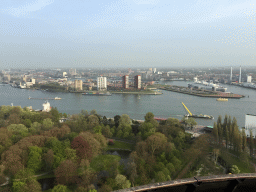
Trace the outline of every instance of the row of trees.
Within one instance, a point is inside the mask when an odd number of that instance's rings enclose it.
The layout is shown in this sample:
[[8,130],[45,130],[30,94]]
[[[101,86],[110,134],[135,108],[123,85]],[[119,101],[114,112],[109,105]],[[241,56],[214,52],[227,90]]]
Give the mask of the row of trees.
[[226,115],[222,123],[222,118],[223,117],[219,116],[217,122],[214,122],[213,130],[213,134],[217,143],[220,145],[225,145],[227,149],[231,149],[237,152],[246,152],[247,146],[248,145],[250,150],[250,154],[252,155],[254,146],[254,142],[252,132],[250,129],[250,136],[248,142],[247,141],[247,136],[244,129],[240,131],[238,127],[236,118],[234,116],[232,120],[231,121],[231,116]]

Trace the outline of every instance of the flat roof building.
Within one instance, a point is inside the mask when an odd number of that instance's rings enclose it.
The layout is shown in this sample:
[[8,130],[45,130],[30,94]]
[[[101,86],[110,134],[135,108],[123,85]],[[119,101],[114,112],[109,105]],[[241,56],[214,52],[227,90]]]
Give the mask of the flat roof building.
[[103,90],[107,89],[107,77],[105,77],[99,76],[101,77],[97,77],[97,89],[99,90]]

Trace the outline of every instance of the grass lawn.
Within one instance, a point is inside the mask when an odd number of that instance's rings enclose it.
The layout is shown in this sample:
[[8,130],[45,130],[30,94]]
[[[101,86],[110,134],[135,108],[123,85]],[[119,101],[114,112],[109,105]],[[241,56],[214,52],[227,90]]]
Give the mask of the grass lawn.
[[249,164],[251,163],[243,162],[241,159],[241,158],[236,157],[228,153],[225,153],[225,151],[223,151],[220,156],[228,165],[237,165],[240,171],[240,173],[254,173],[255,171],[253,165]]
[[96,171],[106,170],[111,163],[116,160],[119,161],[120,161],[121,157],[116,155],[99,155],[97,156],[91,161],[90,166]]
[[128,143],[120,141],[114,141],[114,145],[109,145],[107,146],[107,150],[112,150],[110,149],[116,148],[127,149],[132,150],[133,144]]

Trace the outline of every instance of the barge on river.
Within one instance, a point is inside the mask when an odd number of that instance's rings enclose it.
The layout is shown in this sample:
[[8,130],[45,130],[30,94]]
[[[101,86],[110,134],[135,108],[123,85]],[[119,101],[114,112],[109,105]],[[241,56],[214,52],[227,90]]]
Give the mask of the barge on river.
[[200,118],[209,119],[213,119],[215,118],[211,115],[204,115],[202,114],[198,115],[192,114],[188,108],[187,108],[183,102],[182,103],[182,104],[187,112],[189,113],[183,116],[187,117]]

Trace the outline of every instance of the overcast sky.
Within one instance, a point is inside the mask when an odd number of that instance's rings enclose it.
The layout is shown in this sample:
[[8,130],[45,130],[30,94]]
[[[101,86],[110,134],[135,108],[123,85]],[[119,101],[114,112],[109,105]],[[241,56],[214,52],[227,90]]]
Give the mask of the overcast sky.
[[255,32],[256,4],[255,0],[0,0],[0,68],[70,67],[181,67],[204,66],[208,67],[221,66],[256,66]]

